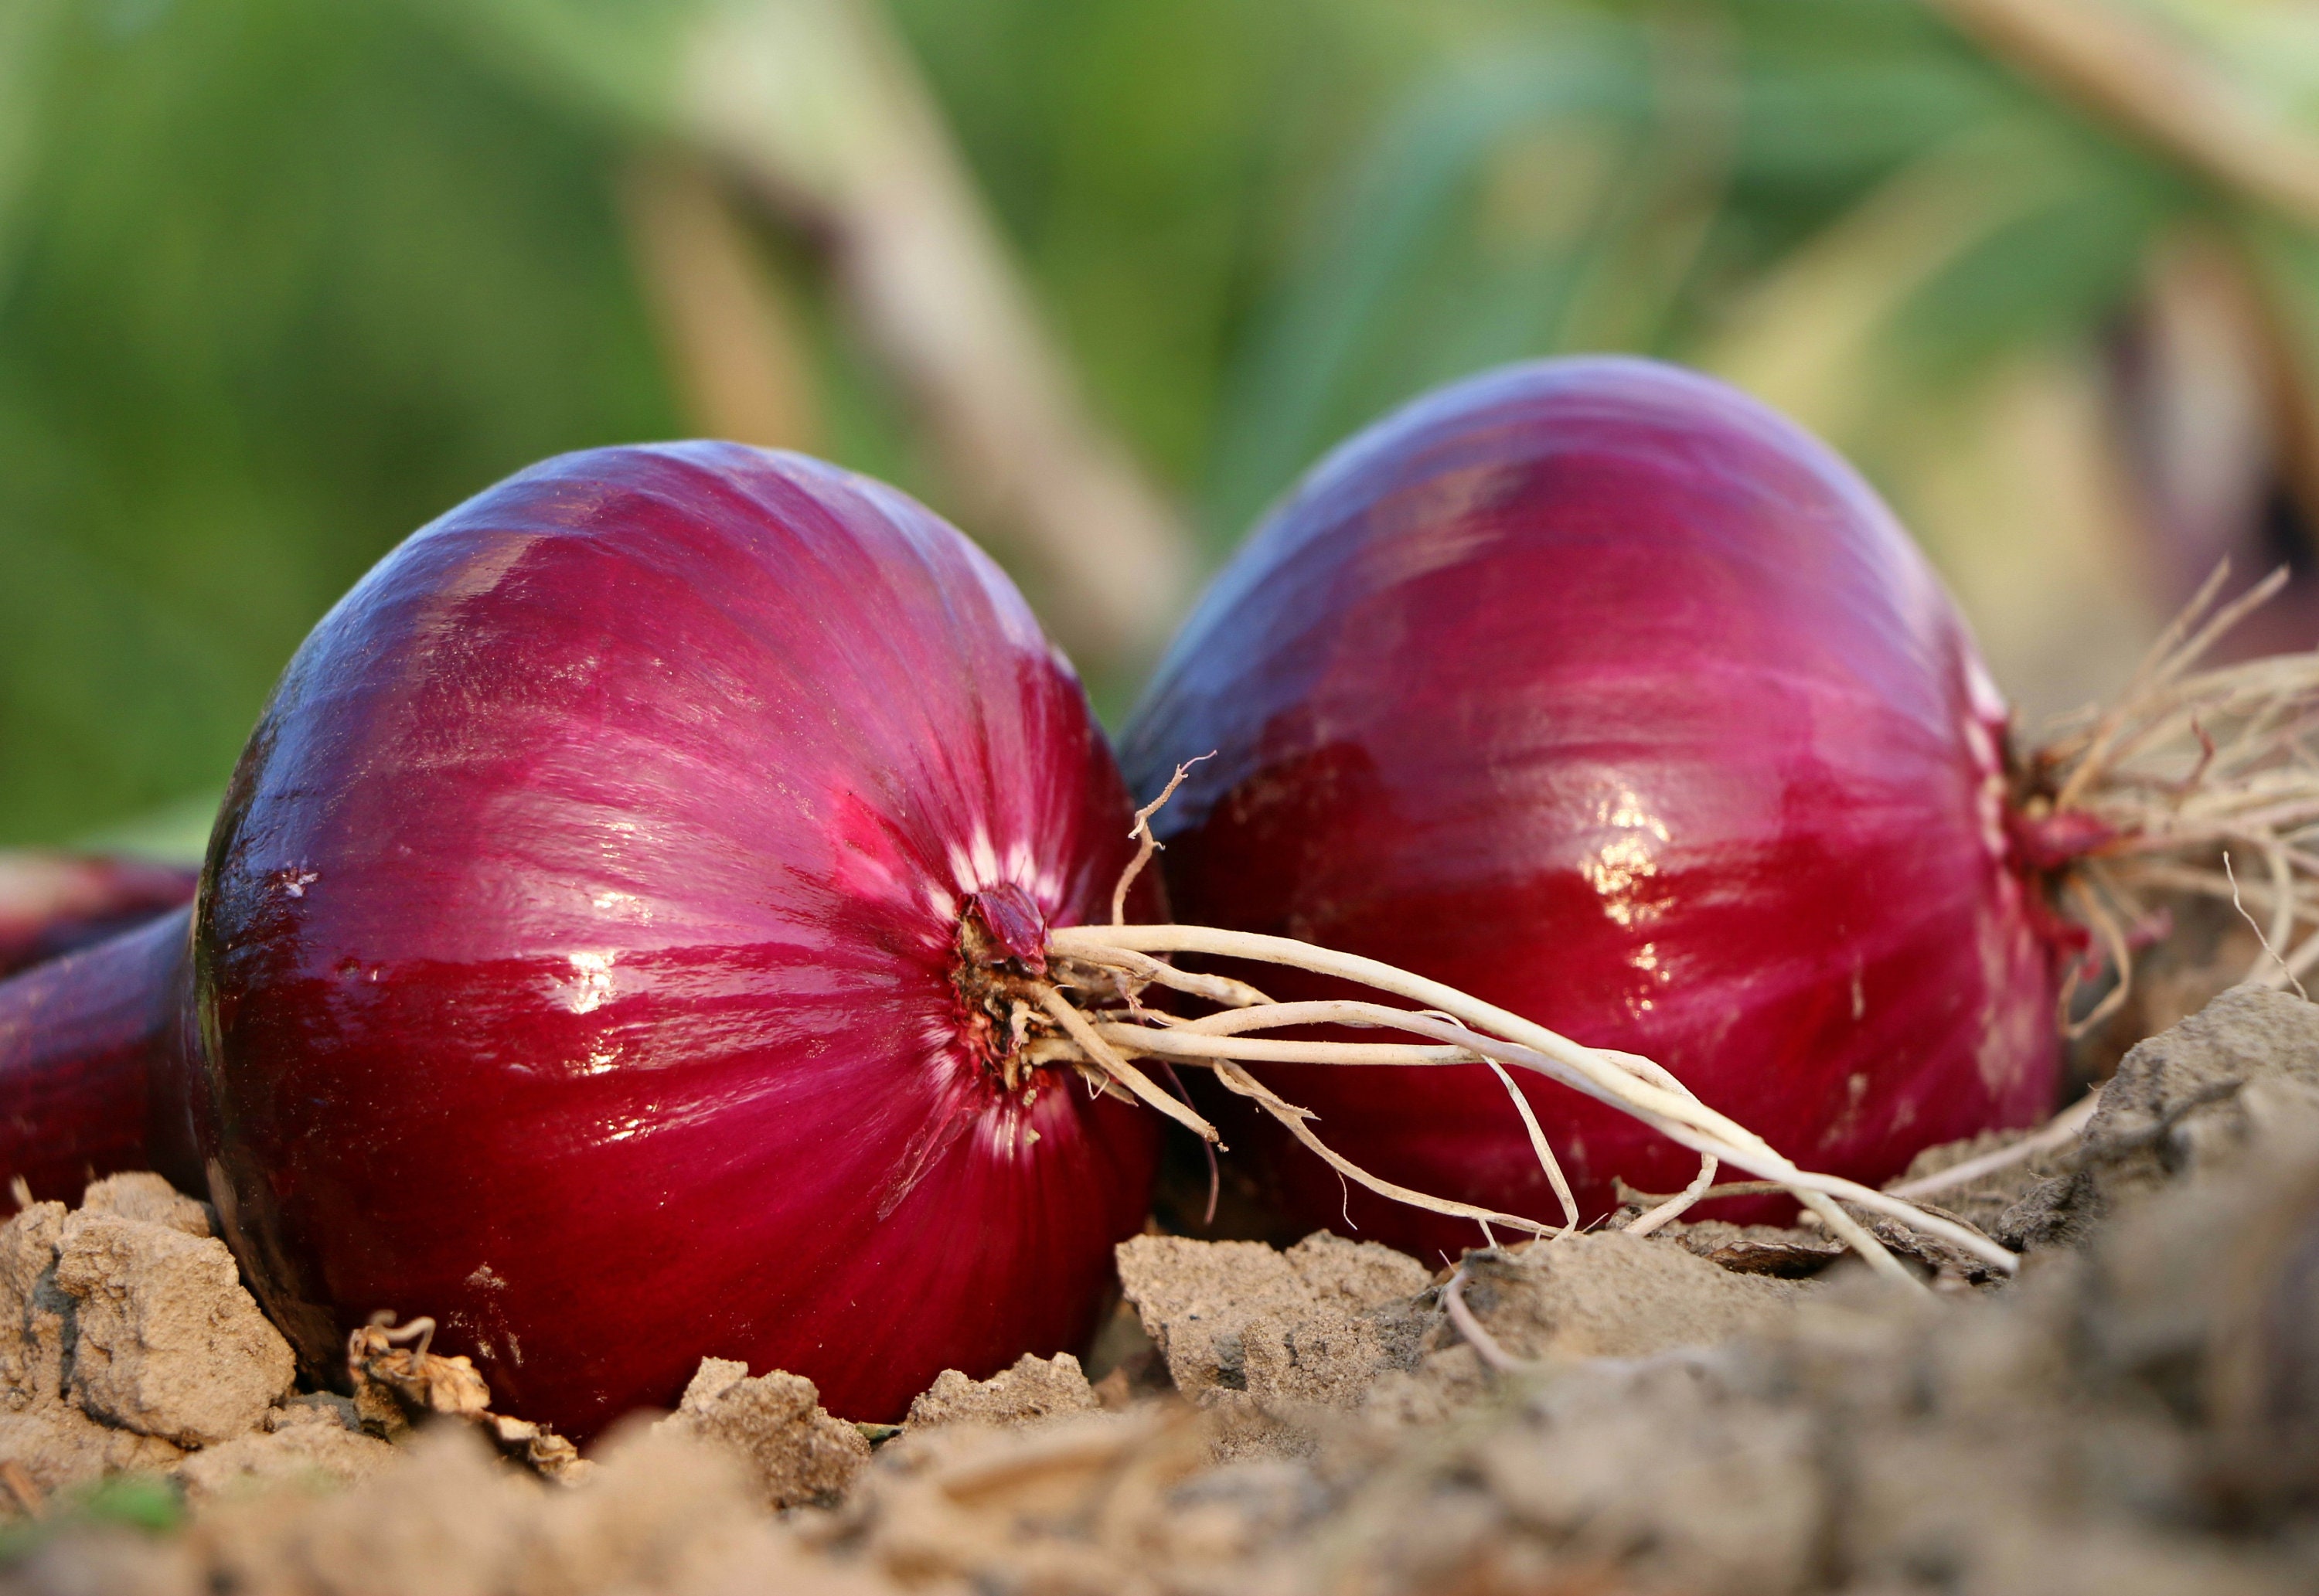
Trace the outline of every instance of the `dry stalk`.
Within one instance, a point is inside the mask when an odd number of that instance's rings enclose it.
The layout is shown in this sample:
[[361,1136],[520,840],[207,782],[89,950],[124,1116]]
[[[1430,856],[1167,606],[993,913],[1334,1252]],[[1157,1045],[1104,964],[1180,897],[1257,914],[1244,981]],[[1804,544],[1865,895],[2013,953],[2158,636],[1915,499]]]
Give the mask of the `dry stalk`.
[[2137,8],[2080,0],[1934,0],[1935,6],[1998,54],[2063,95],[2222,185],[2308,225],[2319,223],[2319,143],[2293,121],[2269,115],[2221,68]]
[[1068,359],[1042,317],[913,56],[882,6],[862,0],[731,0],[687,10],[678,58],[667,63],[675,132],[818,246],[841,301],[920,420],[971,526],[1029,577],[1057,637],[1080,664],[1115,667],[1158,653],[1190,588],[1195,545],[1187,528],[1087,405]]

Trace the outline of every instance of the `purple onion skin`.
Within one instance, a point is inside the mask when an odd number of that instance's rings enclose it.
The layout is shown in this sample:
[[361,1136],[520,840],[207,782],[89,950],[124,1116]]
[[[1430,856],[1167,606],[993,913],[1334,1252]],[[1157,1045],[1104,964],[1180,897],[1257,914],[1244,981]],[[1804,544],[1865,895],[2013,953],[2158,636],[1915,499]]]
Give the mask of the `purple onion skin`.
[[190,869],[131,858],[30,852],[0,852],[0,978],[107,939],[191,902],[197,884],[197,873]]
[[181,1063],[185,1035],[190,908],[177,908],[98,944],[45,960],[0,984],[0,1178],[23,1177],[36,1199],[77,1201],[89,1179],[126,1170],[157,1168],[183,1183],[200,1177],[185,1110]]
[[[1834,453],[1764,406],[1714,381],[1638,359],[1584,358],[1509,367],[1445,388],[1367,429],[1318,466],[1218,579],[1178,637],[1128,729],[1123,760],[1138,791],[1154,795],[1177,763],[1215,750],[1155,821],[1179,919],[1303,938],[1440,978],[1589,1043],[1647,1054],[1803,1166],[1880,1183],[1928,1144],[2041,1118],[2057,1090],[2056,956],[2036,926],[2036,900],[2004,837],[2003,708],[1939,582],[1874,492]],[[1259,1069],[1334,1149],[1376,1173],[1426,1191],[1558,1222],[1560,1212],[1502,1087],[1481,1067],[1425,1069]],[[1590,1219],[1612,1209],[1614,1176],[1652,1193],[1680,1189],[1698,1159],[1621,1114],[1534,1077],[1523,1082]],[[1344,1227],[1430,1257],[1479,1243],[1476,1229],[1345,1190],[1332,1172],[1267,1126],[1237,1125],[1295,1225]],[[1257,977],[1276,996],[1316,990],[1268,968]]]
[[1112,1245],[1141,1226],[1157,1150],[1151,1120],[1049,1070],[1006,1090],[952,981],[968,893],[1013,883],[1055,924],[1101,915],[1130,850],[1125,789],[1078,683],[1001,573],[949,526],[900,493],[806,458],[695,443],[568,455],[509,479],[411,537],[326,617],[293,659],[245,752],[212,841],[193,940],[198,1064],[188,1084],[211,1195],[263,1301],[314,1368],[342,1359],[344,1332],[379,1309],[438,1320],[437,1349],[474,1355],[501,1408],[583,1438],[636,1404],[672,1405],[704,1354],[805,1374],[841,1416],[890,1420],[945,1366],[986,1376],[1021,1355],[1080,1345],[1106,1290]]

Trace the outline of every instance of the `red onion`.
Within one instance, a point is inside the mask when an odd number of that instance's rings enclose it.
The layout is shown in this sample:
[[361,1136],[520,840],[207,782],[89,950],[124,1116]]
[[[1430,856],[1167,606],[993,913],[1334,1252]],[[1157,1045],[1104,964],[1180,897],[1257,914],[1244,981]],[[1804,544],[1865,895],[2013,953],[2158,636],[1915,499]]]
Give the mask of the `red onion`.
[[[1835,454],[1750,399],[1707,379],[1634,359],[1580,359],[1514,367],[1450,386],[1376,425],[1320,465],[1219,579],[1180,635],[1130,727],[1123,760],[1139,791],[1155,793],[1179,762],[1215,751],[1158,817],[1171,897],[1186,922],[1290,936],[1380,960],[1450,984],[1593,1046],[1645,1054],[1801,1164],[1873,1184],[1929,1143],[2038,1119],[2053,1106],[2057,1058],[2053,925],[2008,834],[2004,710],[1939,582],[1875,495]],[[1557,1204],[1501,1084],[1476,1065],[1421,1071],[1282,1065],[1259,1073],[1354,1163],[1427,1193],[1545,1217]],[[1532,1076],[1522,1082],[1590,1217],[1614,1206],[1613,1178],[1663,1194],[1692,1179],[1697,1158],[1635,1119]],[[1243,1130],[1296,1226],[1337,1225],[1425,1253],[1473,1244],[1474,1227],[1346,1188],[1266,1121]],[[1250,977],[1281,997],[1319,989],[1271,971]]]
[[[212,838],[193,942],[194,1041],[156,1024],[154,1055],[191,1057],[152,1087],[157,1120],[190,1103],[204,1184],[264,1303],[313,1368],[340,1357],[345,1331],[381,1308],[438,1320],[438,1347],[474,1355],[503,1409],[584,1436],[634,1403],[671,1403],[704,1354],[806,1374],[844,1416],[891,1420],[946,1366],[975,1375],[1083,1340],[1108,1280],[1110,1246],[1141,1224],[1157,1135],[1149,1114],[1079,1091],[1070,1070],[1008,1058],[992,979],[1041,969],[1046,928],[1103,915],[1129,850],[1124,789],[1078,682],[999,571],[947,525],[895,491],[799,457],[703,443],[565,455],[492,489],[407,540],[323,620],[293,661],[246,750]],[[24,1163],[28,1137],[0,1141],[0,1166]]]
[[191,901],[198,876],[190,869],[131,858],[34,852],[0,852],[0,977],[112,936]]
[[94,946],[46,960],[0,984],[0,1177],[23,1179],[40,1198],[75,1198],[94,1177],[156,1167],[198,1189],[200,1165],[193,1154],[178,1061],[189,1023],[188,911],[179,909]]

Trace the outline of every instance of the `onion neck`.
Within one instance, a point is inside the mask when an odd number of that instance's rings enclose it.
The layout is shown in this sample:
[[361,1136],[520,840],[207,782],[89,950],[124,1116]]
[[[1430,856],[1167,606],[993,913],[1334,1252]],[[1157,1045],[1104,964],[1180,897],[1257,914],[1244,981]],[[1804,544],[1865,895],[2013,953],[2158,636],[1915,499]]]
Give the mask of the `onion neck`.
[[1044,1029],[1040,996],[1049,987],[1045,942],[1049,929],[1045,916],[1026,891],[1010,883],[982,890],[970,898],[956,928],[951,971],[960,1028],[986,1070],[1007,1091],[1020,1089],[1035,1064],[1028,1046],[1033,1029]]

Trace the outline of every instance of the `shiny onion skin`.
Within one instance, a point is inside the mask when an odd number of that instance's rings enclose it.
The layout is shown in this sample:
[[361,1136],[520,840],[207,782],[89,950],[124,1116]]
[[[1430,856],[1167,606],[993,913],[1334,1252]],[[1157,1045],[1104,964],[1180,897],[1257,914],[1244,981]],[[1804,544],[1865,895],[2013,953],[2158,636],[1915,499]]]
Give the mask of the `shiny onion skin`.
[[198,1183],[201,1162],[194,1157],[181,1063],[191,1018],[188,987],[189,910],[181,907],[97,944],[47,959],[0,983],[0,1179],[23,1178],[37,1199],[77,1201],[91,1177],[155,1168],[183,1184]]
[[1006,925],[997,954],[1053,924],[1102,915],[1130,848],[1125,789],[1079,685],[1002,573],[955,531],[899,492],[801,457],[695,443],[573,454],[518,474],[412,536],[324,618],[293,659],[245,752],[212,838],[192,939],[197,1041],[187,1082],[209,1193],[262,1299],[313,1369],[342,1360],[345,1331],[381,1309],[437,1319],[436,1349],[474,1355],[502,1410],[585,1437],[632,1405],[672,1405],[704,1354],[805,1374],[841,1416],[890,1420],[945,1366],[985,1376],[1020,1356],[1080,1345],[1104,1297],[1112,1245],[1141,1226],[1157,1148],[1153,1120],[1049,1069],[1008,1090],[988,1064],[988,1024],[961,995],[961,920]]
[[[1806,1168],[1881,1183],[1927,1144],[2042,1118],[2056,1092],[2056,956],[2035,885],[2006,841],[2003,708],[1938,581],[1875,494],[1834,453],[1757,402],[1708,379],[1643,360],[1592,357],[1509,367],[1441,390],[1370,428],[1318,466],[1219,578],[1179,635],[1127,731],[1123,761],[1139,794],[1156,794],[1178,763],[1213,751],[1155,822],[1179,920],[1296,937],[1434,977],[1593,1045],[1644,1053]],[[1433,1194],[1557,1221],[1560,1212],[1502,1086],[1484,1069],[1258,1068],[1337,1151],[1384,1177]],[[1524,1080],[1590,1220],[1612,1209],[1614,1176],[1646,1192],[1678,1191],[1697,1173],[1697,1158],[1635,1121],[1551,1083]],[[1475,1228],[1354,1192],[1281,1133],[1242,1118],[1233,1124],[1294,1227],[1345,1227],[1428,1257],[1477,1244]],[[1254,978],[1276,996],[1316,995],[1268,969]]]

